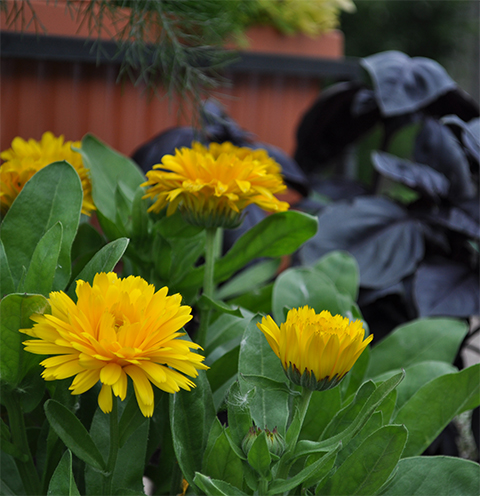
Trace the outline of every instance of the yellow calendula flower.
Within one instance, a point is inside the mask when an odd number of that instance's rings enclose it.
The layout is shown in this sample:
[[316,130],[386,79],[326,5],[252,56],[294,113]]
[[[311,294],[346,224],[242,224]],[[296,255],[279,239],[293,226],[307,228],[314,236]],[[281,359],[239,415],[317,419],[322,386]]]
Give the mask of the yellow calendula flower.
[[83,196],[82,213],[89,215],[95,209],[91,193],[92,189],[87,169],[85,169],[80,153],[73,151],[72,146],[80,149],[81,143],[68,141],[64,142],[64,136],[56,137],[50,132],[45,132],[39,142],[32,139],[26,141],[19,137],[14,138],[10,148],[0,153],[0,157],[4,162],[0,167],[0,210],[2,214],[6,213],[28,180],[38,171],[53,162],[65,160],[73,166],[79,175],[83,190]]
[[101,273],[96,275],[92,285],[83,281],[77,281],[76,292],[78,299],[76,304],[64,292],[51,292],[49,297],[52,313],[47,315],[35,315],[30,318],[36,323],[31,329],[22,329],[21,332],[38,339],[24,341],[26,351],[44,355],[55,355],[40,362],[44,369],[41,376],[46,380],[58,380],[75,376],[70,388],[73,394],[82,394],[100,381],[102,385],[98,398],[99,407],[106,413],[112,411],[112,393],[124,400],[127,393],[128,376],[132,379],[137,401],[144,416],[152,417],[154,406],[154,395],[152,384],[169,393],[175,393],[181,388],[189,390],[196,385],[185,376],[196,377],[199,369],[208,369],[203,363],[204,357],[190,350],[201,349],[198,344],[178,338],[184,335],[180,330],[192,317],[190,306],[181,306],[181,295],[166,296],[169,288],[165,287],[157,291],[142,278],[132,276],[121,279],[114,273]]
[[363,351],[373,338],[373,334],[364,339],[364,331],[361,320],[352,321],[340,315],[333,316],[327,310],[316,315],[315,310],[306,306],[298,309],[293,309],[288,312],[286,322],[281,324],[280,329],[270,316],[265,317],[257,325],[264,334],[270,346],[281,361],[287,376],[292,382],[312,390],[323,390],[331,388],[337,385],[352,367]]
[[158,212],[168,205],[167,215],[173,214],[178,208],[190,223],[204,227],[221,227],[232,228],[240,225],[242,212],[249,204],[256,204],[266,211],[275,212],[286,211],[289,207],[288,203],[278,200],[274,195],[286,189],[282,179],[280,166],[263,150],[254,150],[244,147],[237,147],[228,141],[221,144],[211,143],[208,148],[199,143],[194,143],[192,148],[177,149],[174,155],[164,155],[161,164],[155,165],[147,174],[147,181],[142,185],[149,187],[145,196],[156,200],[148,210]]

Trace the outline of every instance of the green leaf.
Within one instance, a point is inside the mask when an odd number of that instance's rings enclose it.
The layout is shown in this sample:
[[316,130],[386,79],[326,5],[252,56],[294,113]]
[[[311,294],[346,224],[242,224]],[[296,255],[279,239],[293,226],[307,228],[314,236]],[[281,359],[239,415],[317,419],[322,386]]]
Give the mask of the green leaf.
[[195,379],[196,387],[190,391],[182,390],[170,396],[170,419],[174,448],[178,463],[187,482],[192,485],[195,473],[201,469],[203,457],[211,427],[216,415],[210,388],[205,372],[199,370],[199,376]]
[[[408,428],[409,437],[404,456],[406,457],[419,455],[427,448],[453,418],[463,412],[474,408],[480,405],[480,363],[456,373],[443,375],[429,382],[417,391],[401,408],[394,419],[395,423],[402,423]],[[427,407],[428,414],[422,414]]]
[[286,492],[291,490],[308,480],[308,484],[309,486],[317,484],[326,476],[331,469],[332,463],[342,446],[341,441],[338,445],[312,464],[307,466],[297,474],[289,479],[286,480],[278,479],[272,482],[266,495],[272,495]]
[[96,274],[100,272],[111,272],[123,255],[128,245],[129,241],[127,238],[120,238],[108,244],[98,251],[70,285],[68,289],[67,294],[73,299],[75,298],[76,280],[82,280],[91,284]]
[[48,230],[38,243],[32,256],[31,262],[25,277],[23,290],[28,293],[36,293],[48,296],[52,288],[63,236],[63,225],[58,221],[53,227]]
[[248,323],[253,315],[249,311],[242,310],[240,315],[222,314],[213,322],[208,326],[205,350],[208,366],[234,347],[239,345]]
[[312,440],[319,440],[327,425],[341,408],[341,401],[340,388],[336,387],[325,391],[313,391],[300,434],[299,439]]
[[378,494],[388,496],[433,496],[478,496],[480,486],[480,464],[468,460],[444,456],[418,456],[399,460],[398,469],[391,482]]
[[60,403],[51,399],[45,403],[44,407],[47,418],[52,428],[70,450],[79,458],[100,472],[104,472],[106,468],[104,460],[90,435],[77,417],[73,413]]
[[144,239],[148,236],[149,216],[147,211],[148,209],[148,202],[143,199],[145,192],[144,188],[138,187],[135,193],[134,199],[133,199],[131,215],[132,219],[130,233],[133,239],[140,241]]
[[[117,494],[127,494],[124,489],[128,489],[128,494],[134,491],[138,494],[142,494],[143,485],[142,478],[145,468],[145,460],[149,428],[149,418],[130,435],[118,452],[112,483],[113,492]],[[110,439],[110,414],[105,414],[98,407],[95,412],[90,430],[90,437],[94,439],[102,456],[106,459],[109,453]],[[86,494],[103,496],[103,478],[101,474],[87,466],[85,472]],[[125,404],[119,401],[118,409],[121,414]],[[133,397],[133,393],[129,391],[127,395]],[[115,397],[114,402],[119,400]]]
[[386,425],[377,430],[366,439],[345,461],[329,479],[321,486],[320,494],[329,495],[364,495],[369,496],[375,494],[387,480],[397,464],[404,449],[408,434],[407,429],[400,425]]
[[16,464],[13,458],[2,450],[0,450],[0,494],[3,496],[8,496],[25,495],[26,493],[25,489]]
[[72,454],[70,450],[67,450],[63,455],[50,481],[47,493],[47,496],[80,496],[80,494],[75,483],[72,468]]
[[336,287],[329,277],[322,272],[310,267],[302,267],[300,268],[291,268],[281,273],[275,282],[273,291],[272,304],[272,308],[274,319],[278,324],[285,321],[284,309],[298,308],[307,305],[312,308],[318,313],[324,310],[328,310],[334,315],[338,314],[345,315],[350,311],[353,303],[352,299],[345,294],[339,293]]
[[347,252],[339,251],[333,251],[324,256],[314,264],[314,268],[322,272],[330,278],[339,292],[349,295],[352,300],[356,301],[358,295],[359,285],[359,268],[355,258]]
[[247,268],[229,280],[217,290],[216,297],[223,300],[237,296],[242,294],[266,283],[270,280],[274,278],[278,270],[280,263],[280,259],[274,259],[259,262]]
[[[263,376],[277,382],[285,381],[285,374],[280,361],[270,347],[265,337],[255,324],[261,319],[257,316],[251,320],[246,329],[241,343],[240,350],[238,371],[240,379],[239,380],[242,394],[246,394],[252,387],[244,380],[240,378],[242,374]],[[278,391],[271,391],[257,390],[256,394],[251,401],[250,408],[252,417],[256,425],[272,431],[276,426],[280,435],[284,436],[289,415],[289,395]]]
[[466,324],[460,320],[448,318],[424,318],[398,327],[377,345],[372,348],[370,363],[367,373],[368,377],[374,377],[393,369],[407,368],[416,363],[432,360],[452,363],[459,347],[468,330]]
[[230,430],[231,438],[239,448],[241,448],[242,442],[253,424],[249,404],[256,391],[255,389],[249,390],[246,394],[242,394],[238,380],[232,384],[229,391],[227,403],[228,411],[228,423]]
[[[458,372],[456,367],[446,362],[440,361],[425,361],[413,365],[405,369],[406,374],[405,379],[397,388],[397,398],[395,408],[396,412],[423,386],[432,380],[443,375]],[[372,379],[376,382],[383,381],[401,371],[397,369],[385,373]]]
[[37,313],[42,314],[49,309],[49,304],[46,298],[40,295],[9,294],[0,301],[0,378],[2,382],[8,384],[13,387],[19,384],[23,378],[31,368],[39,363],[40,359],[37,355],[24,351],[22,341],[29,338],[24,334],[19,332],[19,329],[28,328],[32,327],[33,323],[30,319],[31,315]]
[[19,284],[24,270],[28,270],[34,252],[37,245],[46,232],[58,222],[62,222],[63,234],[59,258],[53,286],[55,290],[63,290],[70,279],[71,264],[70,251],[79,224],[83,195],[81,183],[78,175],[74,168],[66,162],[55,162],[38,171],[25,185],[7,213],[0,228],[0,238],[3,243],[8,263],[15,285]]
[[[236,378],[237,374],[239,350],[239,346],[235,346],[234,348],[226,352],[213,362],[210,366],[210,368],[207,372],[207,377],[209,381],[212,392],[214,393],[227,383],[231,383]],[[216,410],[218,405],[215,401]]]
[[135,193],[140,184],[145,181],[145,177],[138,166],[130,159],[109,147],[91,134],[87,134],[82,141],[80,152],[84,162],[85,167],[89,169],[92,185],[92,194],[94,202],[98,210],[108,219],[114,223],[117,219],[117,207],[115,194],[120,180],[123,184],[122,191],[129,199],[132,205]]
[[132,394],[126,401],[124,409],[119,422],[119,446],[122,447],[135,431],[144,423],[148,420],[142,413],[137,403],[136,396]]
[[7,294],[15,292],[15,286],[8,262],[2,240],[0,238],[0,299],[7,295]]
[[[218,260],[215,265],[215,282],[218,283],[226,280],[253,260],[258,258],[267,257],[273,258],[290,254],[297,250],[302,244],[316,233],[318,223],[317,218],[301,212],[291,210],[286,212],[276,213],[267,217],[240,237],[226,255]],[[203,266],[190,273],[184,283],[188,285],[200,286],[203,280]]]
[[221,480],[212,479],[198,472],[195,474],[194,483],[206,494],[210,496],[247,496],[244,492],[228,483]]
[[256,288],[250,291],[232,299],[228,303],[248,310],[253,313],[258,313],[271,314],[271,304],[273,288],[273,283],[272,283],[260,288]]
[[272,459],[267,445],[266,434],[263,430],[256,438],[247,454],[247,459],[250,466],[258,472],[263,479],[270,480],[271,476],[270,466]]
[[263,390],[275,391],[279,391],[288,394],[292,396],[299,396],[302,394],[298,391],[292,390],[286,382],[278,382],[263,376],[251,374],[241,374],[241,378],[251,385],[252,388],[256,387]]
[[233,308],[229,305],[220,300],[215,300],[209,297],[204,294],[202,294],[198,301],[197,305],[200,310],[214,310],[221,313],[225,313],[240,317],[243,317],[241,312],[238,308]]
[[333,417],[322,435],[322,439],[326,439],[336,434],[341,432],[349,426],[357,417],[377,388],[372,381],[366,381],[357,392],[352,402],[343,408]]
[[243,477],[242,460],[236,455],[223,431],[217,438],[203,463],[202,472],[213,479],[218,479],[230,484],[240,489],[243,487]]
[[327,439],[322,440],[320,444],[323,449],[329,449],[336,445],[338,442],[342,441],[345,445],[361,430],[368,420],[373,414],[376,409],[391,392],[395,389],[405,376],[405,372],[401,372],[379,385],[367,400],[362,409],[349,426],[341,432]]

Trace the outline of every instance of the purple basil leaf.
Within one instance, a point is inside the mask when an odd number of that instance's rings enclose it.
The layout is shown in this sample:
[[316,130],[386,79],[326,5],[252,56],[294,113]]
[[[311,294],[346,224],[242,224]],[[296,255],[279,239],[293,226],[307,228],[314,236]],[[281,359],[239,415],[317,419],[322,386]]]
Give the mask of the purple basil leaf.
[[395,284],[414,271],[424,254],[423,227],[419,222],[411,218],[407,210],[385,198],[375,197],[357,197],[351,202],[339,202],[325,207],[320,214],[317,234],[301,247],[300,256],[303,263],[312,264],[322,256],[333,250],[344,250],[350,252],[357,260],[360,270],[360,286],[379,289]]
[[480,239],[480,226],[478,222],[467,214],[464,210],[456,207],[446,208],[441,209],[434,215],[429,215],[427,219],[430,223],[442,226],[454,231],[475,239]]
[[372,152],[372,160],[376,170],[383,175],[407,186],[414,190],[424,194],[435,200],[439,198],[446,197],[448,194],[450,184],[447,178],[439,172],[426,165],[414,163],[409,161],[384,152]]
[[416,304],[421,317],[437,315],[459,317],[466,317],[480,313],[480,292],[478,272],[474,271],[465,264],[438,257],[428,262],[423,262],[417,270],[414,281],[414,295]]
[[415,145],[414,156],[414,160],[418,163],[426,164],[445,175],[450,182],[449,196],[455,200],[465,200],[473,197],[476,193],[476,189],[471,177],[469,165],[466,155],[450,129],[432,118],[427,118],[422,129],[418,135]]
[[456,88],[456,83],[452,80],[443,67],[431,59],[420,57],[411,58],[402,52],[394,51],[386,51],[364,58],[360,62],[369,73],[372,78],[378,104],[382,113],[386,117],[418,111],[434,101],[442,95],[451,90]]

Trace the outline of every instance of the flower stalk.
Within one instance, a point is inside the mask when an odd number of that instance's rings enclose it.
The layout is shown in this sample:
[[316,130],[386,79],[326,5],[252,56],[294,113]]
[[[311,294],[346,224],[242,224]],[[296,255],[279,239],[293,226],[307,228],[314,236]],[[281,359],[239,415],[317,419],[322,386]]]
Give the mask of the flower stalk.
[[27,495],[36,495],[40,494],[40,480],[32,458],[28,442],[24,420],[23,409],[18,399],[13,393],[7,392],[2,392],[2,400],[7,410],[12,438],[14,446],[23,454],[22,459],[15,457],[15,461]]
[[112,403],[112,410],[109,415],[110,419],[110,447],[109,456],[107,464],[107,474],[104,480],[104,494],[108,496],[112,494],[112,482],[118,454],[119,446],[119,436],[118,413],[118,400],[115,396]]
[[[203,289],[203,294],[209,298],[213,298],[215,289],[214,276],[215,261],[217,252],[216,239],[218,228],[215,227],[205,228],[206,233],[205,252],[204,278]],[[201,311],[201,318],[197,341],[199,345],[203,348],[205,347],[206,335],[209,323],[211,310],[207,309]]]

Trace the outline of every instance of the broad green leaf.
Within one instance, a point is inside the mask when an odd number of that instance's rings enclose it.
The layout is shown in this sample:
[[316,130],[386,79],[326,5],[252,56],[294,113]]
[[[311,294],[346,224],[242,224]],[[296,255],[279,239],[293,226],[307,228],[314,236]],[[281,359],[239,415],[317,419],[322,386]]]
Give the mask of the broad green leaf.
[[367,438],[363,442],[344,462],[337,470],[320,488],[320,495],[363,495],[370,496],[376,493],[389,477],[396,466],[404,449],[408,433],[406,427],[399,425],[387,425],[377,430]]
[[[334,465],[339,466],[363,443],[363,441],[367,438],[374,432],[382,427],[385,423],[383,419],[383,415],[381,411],[376,411],[372,415],[367,422],[359,432],[344,446],[337,457]],[[389,394],[387,398],[390,396]]]
[[416,363],[432,360],[452,363],[459,347],[468,330],[466,324],[460,320],[448,318],[424,318],[398,327],[377,345],[372,348],[370,363],[367,373],[368,377],[374,377],[393,369],[407,368]]
[[[240,237],[224,257],[218,260],[215,265],[215,282],[219,283],[226,280],[253,260],[258,258],[267,257],[273,258],[291,254],[316,233],[318,223],[317,218],[301,212],[291,210],[286,212],[276,213],[267,217]],[[182,284],[198,286],[202,284],[204,267],[202,266],[190,273]]]
[[204,493],[210,496],[246,496],[246,493],[228,483],[221,480],[212,479],[198,472],[195,475],[194,482]]
[[210,298],[203,293],[198,300],[197,304],[198,310],[212,310],[216,311],[220,313],[225,313],[237,316],[242,318],[242,314],[238,307],[233,308],[229,305],[220,300]]
[[18,385],[30,368],[39,363],[40,359],[38,356],[24,351],[22,342],[29,337],[18,330],[32,327],[33,323],[30,319],[31,315],[37,313],[42,314],[50,308],[47,299],[41,295],[10,294],[0,301],[0,378],[2,382],[14,386]]
[[131,203],[133,203],[133,199],[138,186],[145,181],[145,177],[138,166],[129,158],[117,152],[92,135],[88,134],[82,139],[81,149],[79,151],[82,155],[85,167],[89,169],[92,185],[92,194],[94,202],[98,210],[107,218],[114,223],[117,215],[117,208],[115,195],[120,179],[123,184],[122,192],[128,196]]
[[270,280],[275,276],[278,270],[280,263],[280,259],[273,259],[259,262],[250,267],[247,268],[229,280],[217,290],[216,297],[223,300],[237,296],[242,294],[268,282]]
[[6,255],[2,240],[0,238],[0,299],[7,295],[7,294],[15,292],[15,286]]
[[0,494],[6,496],[24,495],[26,492],[16,464],[13,458],[2,450],[0,450]]
[[119,443],[120,449],[131,436],[143,423],[147,422],[147,418],[143,416],[136,400],[136,396],[132,394],[129,398],[125,400],[125,407],[119,421]]
[[[211,367],[207,372],[207,377],[209,381],[212,392],[216,393],[221,387],[236,380],[238,366],[239,346],[237,346],[224,354],[209,366]],[[219,406],[215,400],[215,393],[214,395],[215,410],[218,410],[217,406]]]
[[406,457],[419,455],[428,447],[453,418],[463,412],[474,408],[480,405],[480,363],[459,372],[440,376],[424,385],[408,400],[398,412],[394,419],[395,423],[403,423],[409,431],[409,437],[404,456]]
[[272,300],[272,310],[275,321],[279,324],[285,321],[284,309],[298,308],[307,305],[312,308],[318,313],[324,310],[328,310],[334,315],[338,314],[345,315],[350,311],[353,303],[352,299],[345,294],[339,293],[336,287],[329,277],[322,272],[310,267],[303,267],[301,268],[292,268],[282,272],[276,280],[274,286]]
[[[263,376],[277,382],[285,382],[284,370],[278,357],[274,354],[262,332],[258,328],[256,324],[260,319],[256,317],[251,320],[246,329],[241,343],[240,350],[238,371],[240,380],[241,391],[244,395],[252,387],[241,378],[241,374]],[[266,391],[258,389],[250,404],[251,415],[256,425],[273,430],[276,426],[281,436],[285,435],[289,412],[288,403],[290,398],[287,394],[276,391]]]
[[249,322],[253,315],[249,311],[242,310],[241,316],[224,314],[219,316],[215,321],[210,324],[207,333],[205,349],[205,354],[208,360],[210,364],[233,347],[232,340],[238,340],[238,345]]
[[51,292],[61,246],[63,234],[63,225],[58,221],[54,226],[47,231],[38,243],[32,256],[31,262],[27,271],[25,278],[23,290],[28,293],[37,293],[46,296]]
[[246,309],[253,313],[258,313],[271,314],[272,311],[271,304],[273,288],[273,282],[261,288],[256,288],[250,291],[232,299],[227,303],[238,306],[244,309]]
[[59,258],[53,286],[55,290],[63,290],[69,281],[71,268],[71,247],[79,224],[83,195],[81,183],[78,175],[74,168],[66,162],[55,162],[38,171],[26,184],[11,206],[4,219],[0,228],[0,238],[3,243],[8,263],[15,285],[19,284],[24,270],[28,270],[34,252],[37,245],[46,232],[58,222],[62,222],[63,234]]
[[[133,490],[138,494],[143,494],[143,484],[142,479],[145,468],[145,460],[149,426],[149,419],[147,419],[128,437],[118,452],[112,483],[112,491],[117,494],[131,494]],[[97,407],[92,423],[89,434],[96,444],[102,456],[107,459],[109,453],[110,439],[110,414],[105,414]],[[87,494],[103,496],[103,476],[89,467],[86,467],[85,475],[86,489]],[[122,415],[124,408],[124,403],[115,398],[118,403],[119,414]],[[129,390],[128,396],[134,396]]]
[[105,240],[101,233],[88,221],[87,222],[83,222],[79,225],[76,236],[72,245],[72,261],[75,263],[77,259],[87,254],[94,253],[103,247],[105,243]]
[[306,467],[297,474],[286,480],[278,479],[272,482],[266,495],[273,495],[283,493],[291,490],[308,480],[309,486],[317,484],[327,475],[331,468],[332,463],[341,447],[341,442],[338,445],[312,464]]
[[357,299],[359,286],[359,268],[355,258],[347,252],[339,251],[333,251],[324,256],[314,264],[314,268],[326,274],[332,281],[339,292],[349,295],[354,302]]
[[263,479],[270,480],[271,476],[270,466],[272,459],[267,445],[266,434],[263,430],[255,439],[247,455],[248,462],[251,467],[258,472]]
[[346,445],[363,427],[367,423],[368,419],[372,416],[376,409],[383,401],[398,385],[403,379],[406,373],[402,372],[389,379],[379,385],[368,399],[362,409],[349,426],[340,433],[333,436],[328,439],[322,440],[319,444],[322,449],[330,449],[341,441]]
[[341,401],[340,388],[336,387],[329,390],[323,391],[317,391],[313,392],[300,434],[299,439],[310,440],[319,440],[327,425],[335,415],[341,409]]
[[73,413],[60,403],[51,399],[45,403],[44,407],[47,418],[52,428],[70,450],[79,458],[100,472],[104,472],[106,467],[102,456],[89,433]]
[[82,280],[91,284],[96,274],[102,272],[111,272],[123,255],[127,247],[129,240],[125,238],[120,238],[108,244],[99,250],[70,285],[67,294],[73,299],[75,298],[76,280]]
[[228,423],[230,430],[232,440],[241,448],[242,442],[252,425],[252,419],[249,404],[256,391],[255,389],[249,390],[246,394],[242,394],[238,380],[232,384],[229,391],[227,403],[228,411]]
[[[446,362],[440,361],[426,361],[417,363],[404,370],[406,374],[405,379],[397,388],[397,397],[395,409],[398,411],[420,388],[432,380],[443,375],[458,372],[456,367]],[[373,378],[375,382],[383,381],[400,372],[397,368]]]
[[243,487],[243,478],[242,461],[234,452],[224,432],[222,432],[215,441],[208,455],[204,461],[202,468],[202,472],[213,479],[218,479],[230,484],[240,489]]
[[478,496],[480,486],[480,464],[464,459],[444,456],[417,456],[399,460],[398,469],[391,482],[377,494],[388,496],[433,496]]
[[132,205],[131,217],[132,217],[130,233],[133,239],[140,241],[144,239],[148,236],[149,217],[147,211],[149,206],[147,201],[143,199],[145,192],[144,188],[138,187],[135,193]]
[[328,425],[322,435],[322,439],[327,439],[342,431],[352,424],[367,403],[370,398],[376,390],[375,384],[371,381],[366,381],[357,392],[352,402],[337,412]]
[[187,482],[192,485],[195,473],[201,469],[203,456],[212,424],[216,416],[211,390],[205,372],[199,370],[199,375],[194,381],[197,386],[190,391],[181,390],[174,394],[170,395],[170,420],[173,439],[173,444],[178,463]]
[[67,449],[63,455],[50,481],[47,493],[47,496],[80,496],[79,492],[74,479],[72,468],[72,455],[71,451]]

